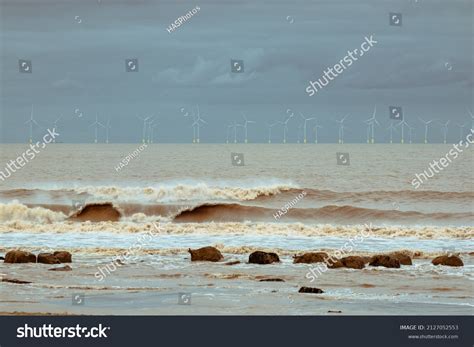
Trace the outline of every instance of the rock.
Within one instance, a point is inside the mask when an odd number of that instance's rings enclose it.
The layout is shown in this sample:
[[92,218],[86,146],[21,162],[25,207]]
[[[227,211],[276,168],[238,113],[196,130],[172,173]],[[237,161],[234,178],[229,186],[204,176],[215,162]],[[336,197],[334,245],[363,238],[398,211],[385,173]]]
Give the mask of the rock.
[[301,287],[298,292],[301,293],[308,293],[319,294],[324,293],[324,291],[318,288],[308,287]]
[[293,263],[312,263],[325,262],[325,260],[328,256],[328,254],[324,252],[313,252],[309,253],[306,253],[302,255],[295,255],[293,258]]
[[389,268],[400,268],[400,264],[399,260],[388,255],[376,255],[371,258],[371,260],[369,264],[371,266],[381,266]]
[[72,268],[68,265],[64,265],[66,266],[54,268],[48,269],[48,271],[72,271]]
[[242,263],[239,261],[229,261],[231,262],[224,263],[224,265],[228,265],[229,266],[238,264]]
[[209,246],[210,247],[205,247],[194,250],[190,249],[188,251],[191,255],[191,261],[210,261],[215,262],[219,261],[223,259],[223,257],[221,253],[217,248]]
[[260,251],[255,251],[249,255],[249,263],[262,264],[270,264],[274,262],[280,262],[280,260],[277,254],[275,253],[271,253]]
[[326,260],[326,264],[328,268],[332,269],[344,267],[344,265],[339,259],[331,258],[327,258]]
[[340,259],[342,260],[340,260],[344,267],[349,268],[358,269],[362,269],[365,267],[365,263],[363,258],[358,256],[349,256],[345,257]]
[[57,251],[52,254],[57,258],[58,258],[61,263],[71,263],[72,261],[72,254],[66,251]]
[[61,263],[57,257],[50,253],[39,253],[37,257],[37,261],[38,263],[49,264],[59,264]]
[[10,251],[5,255],[5,259],[4,262],[7,263],[36,263],[36,257],[33,253],[17,250],[13,250],[15,251]]
[[329,310],[326,312],[331,313],[342,313],[342,311],[338,310]]
[[395,252],[389,255],[392,256],[390,257],[397,259],[401,265],[412,265],[412,261],[410,257],[404,253],[400,252]]
[[3,278],[2,277],[2,282],[5,282],[17,284],[28,284],[32,283],[32,282],[20,280],[15,279]]
[[457,256],[451,255],[453,256],[442,255],[444,256],[439,256],[432,260],[432,264],[435,265],[441,265],[458,267],[460,266],[464,266],[463,261]]
[[260,279],[259,282],[286,282],[283,279],[279,278],[267,278],[263,279]]

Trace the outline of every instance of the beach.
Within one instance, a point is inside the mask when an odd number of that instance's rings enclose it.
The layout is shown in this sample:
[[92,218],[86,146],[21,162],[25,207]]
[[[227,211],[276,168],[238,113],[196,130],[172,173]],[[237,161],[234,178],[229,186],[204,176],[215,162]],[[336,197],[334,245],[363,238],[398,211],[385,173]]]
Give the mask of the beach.
[[[41,313],[49,314],[160,315],[267,315],[469,315],[473,313],[474,245],[474,221],[473,150],[468,148],[446,168],[415,189],[410,182],[435,158],[443,157],[452,145],[281,144],[199,145],[150,144],[118,171],[116,167],[138,144],[91,145],[79,144],[51,144],[29,163],[0,183],[0,256],[16,248],[34,253],[65,250],[72,254],[71,271],[49,271],[65,264],[8,264],[0,261],[0,277],[30,282],[23,284],[0,282],[0,310],[2,314]],[[311,264],[293,264],[293,256],[309,252],[336,253],[344,248],[344,255],[367,256],[401,251],[412,258],[413,264],[392,268],[366,265],[363,269],[340,268],[327,270],[312,281],[307,276]],[[218,262],[191,262],[188,249],[215,246],[225,258]],[[250,253],[259,250],[277,253],[281,262],[264,265],[248,263]],[[28,145],[1,144],[0,162],[7,162],[24,152]],[[439,255],[458,255],[465,265],[458,267],[434,265],[430,262]],[[322,295],[297,293],[304,286],[323,289]],[[350,156],[350,165],[338,165],[338,152]],[[233,162],[233,152],[243,156],[244,165]],[[117,265],[115,261],[127,253],[133,255]],[[351,250],[344,246],[352,239]]]

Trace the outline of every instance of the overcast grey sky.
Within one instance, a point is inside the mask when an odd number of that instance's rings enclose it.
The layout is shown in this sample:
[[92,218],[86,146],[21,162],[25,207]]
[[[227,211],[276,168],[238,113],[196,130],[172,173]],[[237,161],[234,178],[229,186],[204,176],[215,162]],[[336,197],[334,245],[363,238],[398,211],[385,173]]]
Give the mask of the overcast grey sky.
[[[266,123],[285,119],[288,109],[317,117],[324,128],[320,135],[321,142],[336,142],[338,131],[334,119],[350,114],[347,121],[346,142],[365,142],[366,128],[361,120],[369,118],[376,103],[380,122],[379,137],[388,138],[388,106],[402,105],[406,120],[416,128],[417,140],[421,140],[422,126],[417,117],[472,124],[466,108],[473,109],[473,0],[363,0],[221,1],[93,0],[0,0],[0,72],[0,142],[25,142],[28,138],[27,120],[33,103],[37,122],[47,127],[62,113],[64,118],[58,123],[63,142],[92,142],[94,130],[87,126],[94,121],[96,111],[104,124],[110,116],[112,128],[109,136],[112,142],[138,142],[141,138],[142,125],[135,115],[160,115],[156,134],[159,142],[189,142],[192,137],[191,119],[184,117],[180,109],[199,104],[202,116],[208,123],[201,128],[201,142],[221,142],[225,140],[227,123],[242,122],[241,111],[257,123],[248,128],[250,142],[265,142],[268,130]],[[316,95],[309,97],[305,90],[310,80],[315,80],[347,54],[347,50],[358,48],[367,35],[373,35],[379,43]],[[198,5],[201,10],[170,34],[166,29],[175,20]],[[289,120],[288,140],[295,143],[301,119]],[[402,12],[402,26],[389,26],[389,12]],[[139,72],[125,72],[126,58],[138,58]],[[244,73],[231,73],[230,59],[243,59]],[[32,73],[19,73],[19,59],[32,60]],[[459,129],[453,124],[448,134],[451,140],[459,138]],[[439,124],[431,129],[435,140],[442,141]],[[281,140],[282,127],[274,127],[274,141]],[[38,138],[45,130],[36,129],[34,137]]]

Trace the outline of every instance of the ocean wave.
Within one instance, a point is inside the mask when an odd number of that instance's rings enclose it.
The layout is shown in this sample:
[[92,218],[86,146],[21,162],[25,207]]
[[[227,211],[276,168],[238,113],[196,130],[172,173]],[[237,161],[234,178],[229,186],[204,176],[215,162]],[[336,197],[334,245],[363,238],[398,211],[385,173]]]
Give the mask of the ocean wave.
[[44,223],[48,224],[65,220],[67,217],[66,215],[60,212],[55,212],[45,208],[39,207],[30,208],[25,205],[15,201],[10,203],[4,204],[0,204],[0,222],[4,223],[12,221],[18,221],[40,223]]
[[[354,225],[340,225],[320,224],[310,225],[297,222],[293,223],[252,223],[248,222],[242,223],[233,222],[221,223],[167,223],[157,218],[155,222],[160,222],[160,227],[158,232],[153,222],[138,223],[132,222],[102,222],[94,223],[88,222],[78,223],[67,221],[50,224],[42,224],[33,222],[21,221],[9,222],[0,224],[0,233],[24,232],[29,233],[102,233],[132,234],[150,231],[165,235],[191,234],[196,235],[264,235],[273,236],[350,237],[359,235],[367,229],[367,225],[360,224]],[[474,238],[474,227],[451,227],[429,226],[407,227],[374,224],[370,231],[373,237],[395,238],[400,237],[412,237],[418,239],[470,239]]]

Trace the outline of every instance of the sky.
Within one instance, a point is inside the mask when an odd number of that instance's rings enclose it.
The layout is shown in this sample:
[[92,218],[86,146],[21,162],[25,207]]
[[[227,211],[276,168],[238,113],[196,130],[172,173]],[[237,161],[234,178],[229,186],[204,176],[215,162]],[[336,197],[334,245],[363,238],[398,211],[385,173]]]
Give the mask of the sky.
[[[375,129],[378,142],[388,141],[389,106],[401,106],[405,120],[413,127],[415,141],[422,142],[423,126],[419,118],[436,120],[430,129],[430,142],[440,142],[443,138],[440,124],[450,120],[448,141],[457,141],[461,135],[455,123],[467,123],[464,135],[472,125],[468,110],[473,110],[473,61],[474,53],[473,0],[363,0],[221,1],[93,0],[0,0],[0,143],[27,142],[29,135],[28,121],[33,104],[34,118],[40,126],[34,128],[34,140],[39,139],[56,119],[61,142],[76,143],[93,141],[96,113],[101,124],[110,121],[109,140],[118,143],[141,142],[143,122],[136,117],[155,116],[155,142],[190,143],[193,137],[192,117],[183,117],[199,108],[203,122],[200,131],[200,142],[225,142],[229,123],[243,123],[242,112],[255,123],[248,126],[248,142],[268,142],[268,124],[286,120],[289,115],[295,115],[288,122],[287,142],[297,142],[302,136],[300,113],[307,117],[316,117],[320,126],[319,142],[338,142],[338,126],[335,120],[346,116],[345,142],[366,142],[366,125],[363,121],[371,117],[376,104],[379,127]],[[326,68],[335,66],[349,51],[357,48],[371,35],[378,43],[312,97],[305,91],[310,80],[318,80]],[[170,33],[166,30],[173,22],[197,6],[200,10]],[[138,59],[138,72],[126,72],[125,59]],[[277,125],[272,128],[273,142],[282,142],[283,126]],[[402,26],[390,25],[389,13],[402,13]],[[19,59],[31,61],[32,73],[19,72]],[[232,59],[243,60],[243,73],[231,72]],[[314,141],[312,120],[308,125],[308,141]],[[98,141],[103,143],[105,131],[101,127]],[[238,141],[243,141],[243,129],[238,127]]]

